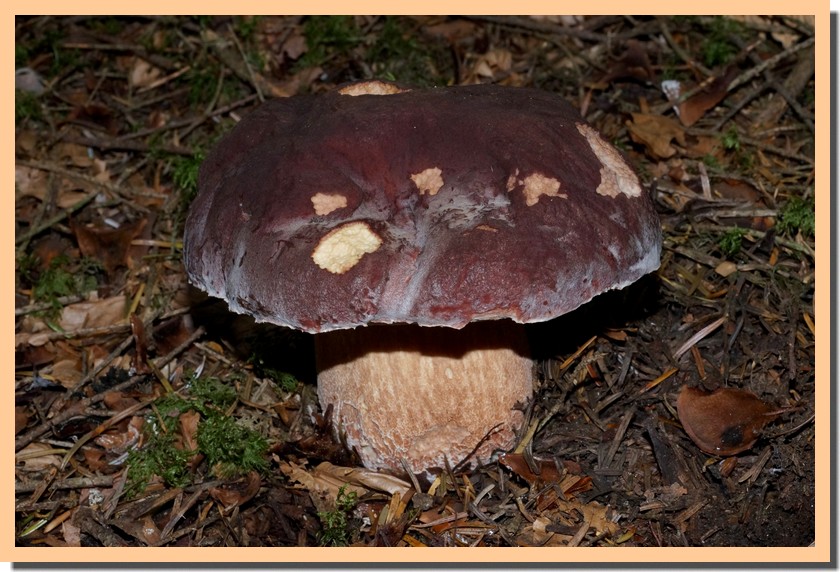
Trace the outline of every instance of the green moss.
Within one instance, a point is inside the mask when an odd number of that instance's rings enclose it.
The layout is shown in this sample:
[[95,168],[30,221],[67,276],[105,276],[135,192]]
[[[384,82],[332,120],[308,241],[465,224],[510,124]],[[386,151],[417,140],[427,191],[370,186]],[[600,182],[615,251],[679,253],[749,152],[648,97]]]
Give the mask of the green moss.
[[255,353],[248,359],[248,363],[254,367],[254,371],[257,376],[270,379],[275,382],[280,389],[285,392],[292,392],[297,388],[299,381],[294,375],[268,365],[264,359]]
[[347,485],[343,485],[339,490],[335,504],[334,510],[328,511],[321,511],[318,514],[322,527],[319,537],[319,541],[322,546],[348,546],[350,538],[350,533],[348,525],[348,518],[349,514],[355,507],[358,501],[356,492],[346,492]]
[[740,149],[740,141],[739,134],[736,128],[734,126],[729,128],[726,132],[722,134],[720,139],[724,149],[731,151],[736,151]]
[[743,33],[743,26],[735,20],[721,16],[715,16],[711,20],[706,29],[702,31],[704,38],[701,45],[701,52],[704,64],[709,68],[726,65],[738,53],[739,49],[732,38]]
[[[33,285],[33,298],[38,302],[50,304],[51,309],[43,314],[49,318],[55,318],[61,311],[61,305],[57,299],[67,296],[84,294],[96,288],[102,272],[101,263],[88,257],[73,263],[67,256],[62,254],[53,258],[48,267],[40,273]],[[32,272],[31,267],[26,272]]]
[[726,256],[731,258],[741,250],[743,237],[746,233],[745,229],[736,227],[725,233],[718,241],[718,245],[722,253]]
[[188,485],[191,480],[188,463],[194,452],[177,448],[173,432],[147,431],[147,442],[143,449],[130,451],[126,464],[128,469],[125,497],[131,498],[143,490],[153,476],[158,476],[170,487],[182,487]]
[[199,425],[197,437],[199,451],[205,455],[209,464],[217,475],[223,478],[231,478],[253,470],[263,472],[268,468],[266,454],[268,450],[268,444],[266,440],[254,431],[240,425],[231,417],[220,414],[213,414],[202,420]]
[[361,32],[352,16],[311,16],[304,21],[303,31],[307,46],[307,52],[298,60],[296,68],[300,69],[322,65],[330,58],[340,55],[346,55],[363,40]]
[[173,170],[172,174],[172,178],[177,190],[181,193],[182,199],[191,202],[197,191],[199,171],[204,158],[204,151],[199,151],[191,156],[177,156],[173,158],[172,163]]
[[779,231],[786,234],[793,235],[799,232],[807,236],[813,236],[815,232],[815,200],[812,198],[805,200],[799,197],[792,197],[784,206],[781,211],[778,218],[777,227]]
[[[256,432],[240,425],[235,418],[224,412],[236,401],[236,392],[230,383],[215,377],[195,377],[187,382],[185,396],[174,393],[165,395],[154,402],[155,413],[146,417],[145,433],[147,437],[145,447],[130,454],[127,463],[129,474],[129,485],[133,491],[142,490],[151,477],[156,475],[170,486],[184,486],[192,480],[188,463],[195,454],[202,454],[215,475],[222,478],[232,478],[251,471],[265,472],[268,467],[268,442]],[[196,451],[186,451],[178,447],[176,435],[180,435],[179,417],[184,413],[195,410],[199,415],[196,437],[197,447]]]
[[190,394],[197,400],[205,404],[208,404],[220,410],[225,410],[233,404],[237,398],[237,394],[235,388],[216,377],[199,377],[190,384]]
[[35,94],[15,89],[15,122],[16,126],[27,120],[38,120],[42,118],[42,111],[40,102],[38,98]]
[[256,31],[262,18],[259,16],[238,16],[234,18],[234,29],[241,42],[249,42],[254,38]]
[[443,82],[438,70],[442,61],[448,61],[440,52],[437,46],[424,44],[418,41],[416,36],[406,29],[401,19],[394,17],[386,17],[382,27],[376,35],[376,40],[365,54],[365,59],[371,66],[376,77],[418,86],[430,86]]

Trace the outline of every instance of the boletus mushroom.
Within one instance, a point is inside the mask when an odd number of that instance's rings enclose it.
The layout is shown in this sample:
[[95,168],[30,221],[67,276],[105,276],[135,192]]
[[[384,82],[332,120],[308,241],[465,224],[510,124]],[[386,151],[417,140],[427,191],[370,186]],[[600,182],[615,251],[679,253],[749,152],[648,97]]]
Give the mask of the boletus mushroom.
[[539,90],[484,85],[417,89],[371,80],[330,92],[268,101],[242,119],[208,156],[200,169],[199,190],[186,222],[184,257],[189,280],[213,296],[224,299],[233,311],[252,315],[255,319],[314,333],[321,407],[333,407],[334,430],[369,468],[430,474],[436,469],[465,461],[474,466],[513,446],[533,390],[533,373],[523,324],[548,320],[574,309],[606,290],[622,288],[659,267],[661,228],[651,200],[624,157],[559,96]]

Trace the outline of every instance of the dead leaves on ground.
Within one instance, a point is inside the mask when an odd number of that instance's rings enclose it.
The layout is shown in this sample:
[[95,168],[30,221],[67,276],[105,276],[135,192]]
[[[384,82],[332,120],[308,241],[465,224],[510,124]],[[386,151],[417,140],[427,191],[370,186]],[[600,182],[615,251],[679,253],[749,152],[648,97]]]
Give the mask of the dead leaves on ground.
[[686,432],[695,444],[703,451],[712,455],[731,456],[750,449],[760,437],[762,429],[776,417],[784,412],[763,401],[748,391],[729,388],[720,388],[712,392],[706,392],[701,389],[685,386],[678,395],[677,406],[679,418]]

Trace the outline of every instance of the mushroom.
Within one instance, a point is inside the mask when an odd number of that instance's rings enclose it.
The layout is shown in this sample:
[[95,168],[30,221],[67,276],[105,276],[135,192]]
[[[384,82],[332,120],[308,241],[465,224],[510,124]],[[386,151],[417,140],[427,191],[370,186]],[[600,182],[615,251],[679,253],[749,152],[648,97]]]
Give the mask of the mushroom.
[[651,199],[624,158],[557,95],[538,90],[485,85],[414,89],[372,80],[330,92],[269,101],[246,116],[210,153],[200,170],[199,191],[187,218],[184,248],[185,267],[192,283],[254,319],[314,333],[321,407],[332,407],[334,430],[370,469],[430,474],[441,467],[482,463],[514,445],[533,391],[533,371],[523,324],[548,320],[572,310],[606,290],[621,288],[658,268],[662,233]]

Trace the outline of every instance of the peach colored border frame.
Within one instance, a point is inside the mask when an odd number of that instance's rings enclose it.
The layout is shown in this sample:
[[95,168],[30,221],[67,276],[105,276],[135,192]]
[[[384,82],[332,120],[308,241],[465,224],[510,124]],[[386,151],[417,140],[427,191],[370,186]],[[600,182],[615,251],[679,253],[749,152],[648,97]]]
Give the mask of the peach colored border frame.
[[[821,319],[816,324],[817,377],[816,424],[817,431],[816,546],[805,548],[503,548],[442,549],[374,548],[188,548],[14,548],[12,477],[13,450],[12,399],[6,400],[6,415],[0,416],[2,436],[2,490],[0,512],[5,515],[0,526],[0,561],[39,562],[204,562],[341,563],[362,562],[425,563],[540,563],[566,565],[573,563],[698,562],[744,563],[829,562],[831,538],[830,507],[836,500],[830,498],[830,410],[833,398],[830,394],[830,325],[827,318],[830,301],[830,198],[829,175],[830,157],[828,121],[830,105],[829,0],[803,0],[755,1],[709,0],[690,2],[641,0],[632,4],[634,14],[816,14],[817,113],[820,118],[816,144],[817,170],[815,195],[817,203],[817,241],[816,306]],[[338,2],[317,0],[297,1],[290,7],[293,14],[438,14],[449,13],[524,14],[571,13],[607,14],[627,12],[628,3],[621,0],[605,0],[597,2],[488,0],[479,3],[430,0]],[[267,14],[291,3],[244,0],[238,4],[179,1],[148,0],[128,7],[141,9],[144,14],[232,13],[209,8],[235,8],[238,14]],[[14,226],[11,220],[0,226],[4,247],[0,252],[7,275],[0,300],[12,324]],[[68,14],[66,1],[11,0],[12,12],[3,28],[9,30],[8,38],[14,38],[13,14]],[[81,0],[71,3],[74,14],[109,14],[124,4],[97,0]],[[14,140],[9,136],[3,139],[2,170],[6,182],[12,181]],[[12,88],[3,91],[5,113],[1,119],[4,133],[15,133],[11,118]],[[13,328],[1,332],[2,363],[12,364]],[[13,59],[11,40],[1,46],[6,77],[11,78]],[[2,195],[3,210],[12,216],[14,195],[9,188]]]

